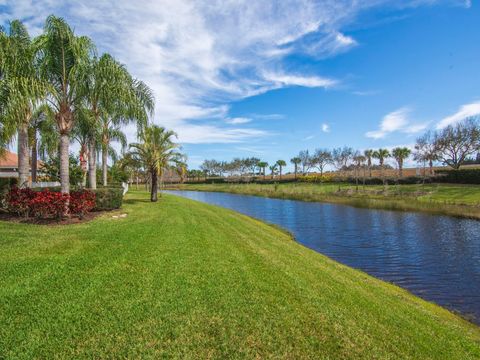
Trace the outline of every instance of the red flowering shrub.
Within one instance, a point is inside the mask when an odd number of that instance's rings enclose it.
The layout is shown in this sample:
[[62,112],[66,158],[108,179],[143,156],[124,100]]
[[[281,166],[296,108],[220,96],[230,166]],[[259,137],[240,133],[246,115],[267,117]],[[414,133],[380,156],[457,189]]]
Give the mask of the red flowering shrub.
[[64,216],[66,211],[67,206],[69,199],[69,195],[58,192],[54,192],[47,189],[36,193],[34,197],[30,202],[30,211],[33,216],[41,219],[54,218],[58,219]]
[[95,199],[96,197],[94,192],[87,190],[81,190],[77,191],[70,192],[70,202],[69,206],[71,214],[79,216],[79,218],[83,218],[85,214],[93,210],[95,206]]
[[30,210],[30,203],[32,199],[36,196],[36,192],[29,188],[25,188],[21,189],[17,187],[13,187],[6,196],[7,208],[9,212],[14,213],[20,216],[28,217]]

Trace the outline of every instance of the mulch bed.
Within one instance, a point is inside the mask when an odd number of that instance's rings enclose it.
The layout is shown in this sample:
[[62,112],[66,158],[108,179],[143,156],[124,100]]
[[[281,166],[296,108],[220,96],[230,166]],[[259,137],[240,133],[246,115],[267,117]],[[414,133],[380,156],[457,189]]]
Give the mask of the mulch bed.
[[56,226],[77,224],[84,223],[92,220],[101,215],[111,211],[96,211],[88,213],[81,219],[77,217],[73,217],[61,219],[48,219],[26,218],[21,217],[12,214],[0,211],[0,221],[7,221],[17,223],[32,224],[43,225]]

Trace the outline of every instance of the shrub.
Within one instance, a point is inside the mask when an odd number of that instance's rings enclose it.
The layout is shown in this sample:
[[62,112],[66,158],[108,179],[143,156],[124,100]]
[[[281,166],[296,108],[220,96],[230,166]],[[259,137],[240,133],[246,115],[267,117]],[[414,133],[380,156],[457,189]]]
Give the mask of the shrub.
[[104,188],[99,188],[93,191],[95,195],[95,210],[111,210],[120,208],[122,206],[123,198],[123,188],[119,187],[106,187]]
[[33,197],[29,202],[30,206],[30,211],[31,215],[37,218],[44,219],[52,218],[59,219],[65,214],[65,210],[69,200],[69,195],[58,192],[54,192],[47,189],[39,192],[34,192],[35,195]]
[[299,177],[299,181],[303,182],[312,183],[323,183],[332,182],[336,179],[335,178],[333,174],[325,174],[321,175],[313,174],[308,174]]
[[72,191],[70,194],[70,201],[69,205],[70,213],[79,217],[80,218],[84,218],[85,214],[91,211],[95,208],[96,202],[96,195],[93,191],[87,190],[81,190],[77,191]]
[[21,189],[17,187],[13,187],[6,196],[7,208],[9,212],[16,214],[20,216],[28,217],[30,213],[30,208],[32,199],[36,196],[36,192],[29,188]]
[[18,185],[18,179],[16,178],[0,178],[0,209],[3,209],[7,208],[7,203],[6,199],[8,194],[12,188]]
[[436,170],[436,174],[435,181],[440,182],[450,183],[471,184],[480,184],[480,169],[461,169],[457,170],[443,169],[441,170]]

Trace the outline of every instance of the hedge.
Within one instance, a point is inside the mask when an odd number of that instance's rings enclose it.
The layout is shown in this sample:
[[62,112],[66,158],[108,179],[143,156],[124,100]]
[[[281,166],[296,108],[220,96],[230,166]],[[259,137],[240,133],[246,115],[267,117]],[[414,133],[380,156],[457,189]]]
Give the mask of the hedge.
[[0,178],[0,209],[6,208],[6,197],[10,190],[14,187],[18,185],[18,179],[16,178]]
[[96,199],[95,210],[110,210],[117,209],[121,207],[123,202],[123,188],[119,187],[100,187],[95,190],[91,190],[96,194]]
[[473,184],[480,184],[480,169],[461,169],[457,170],[449,169],[443,169],[441,170],[436,170],[436,174],[435,181],[447,183]]

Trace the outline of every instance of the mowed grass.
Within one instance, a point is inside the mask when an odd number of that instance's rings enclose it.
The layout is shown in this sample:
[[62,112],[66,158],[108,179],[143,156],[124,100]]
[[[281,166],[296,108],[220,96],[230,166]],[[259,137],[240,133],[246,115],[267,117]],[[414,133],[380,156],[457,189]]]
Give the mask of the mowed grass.
[[181,185],[180,189],[191,190],[228,192],[242,194],[308,201],[321,201],[346,204],[360,207],[407,211],[423,211],[441,214],[474,218],[480,219],[480,186],[474,185],[432,184],[420,185],[389,185],[385,187],[378,185],[365,186],[359,185],[358,190],[355,185],[344,183],[339,185],[334,183],[296,183],[272,184],[255,184],[191,184]]
[[108,214],[84,224],[68,226],[38,226],[0,222],[0,358],[293,358],[472,359],[480,357],[480,331],[478,327],[433,304],[424,301],[399,288],[342,265],[298,244],[285,233],[271,226],[231,211],[165,194],[157,204],[148,203],[146,192],[129,195],[122,211],[128,214],[127,218],[114,219]]

